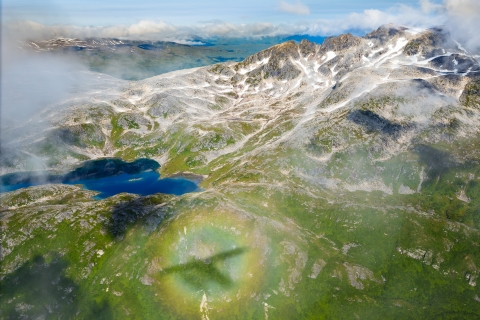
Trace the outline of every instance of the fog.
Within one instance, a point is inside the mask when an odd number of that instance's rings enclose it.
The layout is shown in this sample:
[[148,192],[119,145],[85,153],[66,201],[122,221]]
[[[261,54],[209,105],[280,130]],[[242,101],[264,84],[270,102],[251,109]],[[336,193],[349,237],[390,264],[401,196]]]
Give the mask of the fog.
[[468,50],[476,53],[480,53],[480,1],[476,0],[445,0],[445,9],[449,18],[445,25],[446,29],[450,32],[452,38],[460,43]]
[[15,47],[13,42],[7,40],[2,43],[1,105],[2,127],[10,125],[16,122],[22,122],[28,120],[31,116],[44,108],[64,99],[71,93],[82,90],[80,89],[86,86],[85,77],[81,74],[87,70],[76,60],[65,56],[49,54],[43,55],[25,52]]
[[2,37],[1,54],[0,121],[0,163],[2,170],[19,161],[23,163],[20,168],[32,170],[38,170],[48,168],[42,156],[29,153],[22,146],[32,143],[43,138],[45,129],[53,127],[49,120],[45,115],[49,112],[58,112],[75,103],[65,103],[74,97],[78,99],[83,99],[95,92],[110,91],[114,93],[121,81],[111,77],[89,71],[78,59],[62,54],[28,52],[21,49],[18,40],[10,37]]

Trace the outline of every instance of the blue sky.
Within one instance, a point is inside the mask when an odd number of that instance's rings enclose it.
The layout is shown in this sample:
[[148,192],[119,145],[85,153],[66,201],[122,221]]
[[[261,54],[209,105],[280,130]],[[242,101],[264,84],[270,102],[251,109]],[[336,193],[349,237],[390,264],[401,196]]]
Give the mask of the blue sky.
[[125,0],[84,0],[80,1],[38,0],[2,0],[4,19],[17,19],[34,21],[44,24],[68,24],[82,26],[91,25],[100,26],[136,23],[141,20],[159,20],[176,25],[189,25],[206,21],[219,20],[237,24],[246,23],[270,23],[274,24],[337,18],[347,15],[353,12],[361,12],[367,9],[374,9],[385,11],[399,4],[415,7],[419,6],[419,0],[406,0],[402,1],[388,0],[381,1],[375,0],[337,0],[333,1],[319,0],[287,0],[283,1],[273,0],[238,0],[234,1],[216,0],[207,1],[189,0],[178,1],[152,0],[137,1]]

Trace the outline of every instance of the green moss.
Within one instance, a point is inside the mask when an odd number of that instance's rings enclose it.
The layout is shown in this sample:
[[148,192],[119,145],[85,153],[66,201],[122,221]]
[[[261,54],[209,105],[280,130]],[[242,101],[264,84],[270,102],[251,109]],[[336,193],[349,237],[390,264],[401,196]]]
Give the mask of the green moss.
[[111,124],[113,128],[112,128],[111,132],[110,137],[112,140],[113,141],[117,141],[123,133],[123,129],[118,123],[119,117],[117,116],[115,116],[111,118]]
[[466,84],[464,89],[460,98],[460,102],[464,105],[469,107],[478,108],[480,105],[480,80],[476,79],[478,80],[473,80]]
[[421,49],[421,44],[422,44],[420,40],[414,39],[415,40],[410,40],[406,45],[404,49],[404,53],[411,56],[420,53]]

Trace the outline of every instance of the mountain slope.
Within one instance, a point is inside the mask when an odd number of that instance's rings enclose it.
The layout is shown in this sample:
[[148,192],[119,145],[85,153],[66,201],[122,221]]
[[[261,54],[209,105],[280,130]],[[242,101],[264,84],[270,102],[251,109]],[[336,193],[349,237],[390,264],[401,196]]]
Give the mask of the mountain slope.
[[[40,117],[51,122],[40,131],[29,132],[28,125],[10,129],[9,153],[2,152],[3,173],[29,169],[33,162],[61,172],[86,159],[115,156],[128,160],[146,156],[160,162],[163,176],[185,171],[209,176],[200,185],[205,190],[180,197],[119,195],[100,201],[92,200],[89,193],[76,187],[57,185],[32,187],[0,195],[3,225],[10,237],[2,236],[2,286],[10,288],[23,273],[28,274],[62,266],[58,278],[71,286],[71,295],[52,293],[45,312],[35,300],[22,301],[22,289],[2,293],[3,309],[14,315],[62,314],[85,318],[96,311],[116,317],[161,318],[353,318],[478,318],[479,291],[476,285],[480,260],[480,196],[478,76],[480,71],[478,57],[466,52],[439,29],[418,31],[402,27],[384,26],[362,38],[348,34],[326,39],[322,45],[288,42],[266,49],[238,63],[223,63],[208,67],[178,71],[136,82],[118,82],[119,94],[104,89],[73,98],[44,112]],[[62,300],[67,298],[72,301],[64,309]],[[76,242],[68,237],[69,233],[79,236]]]

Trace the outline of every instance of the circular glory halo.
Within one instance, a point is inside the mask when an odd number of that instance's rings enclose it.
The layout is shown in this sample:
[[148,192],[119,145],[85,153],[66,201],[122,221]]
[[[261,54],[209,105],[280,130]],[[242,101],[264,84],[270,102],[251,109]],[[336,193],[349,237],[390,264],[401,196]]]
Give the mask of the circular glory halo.
[[205,318],[211,313],[219,313],[223,316],[243,310],[252,296],[261,289],[266,265],[268,249],[268,241],[253,217],[223,209],[217,209],[211,211],[201,210],[180,214],[148,242],[147,249],[151,258],[148,270],[148,276],[151,280],[152,288],[164,304],[173,309],[182,317],[198,317],[199,313]]

